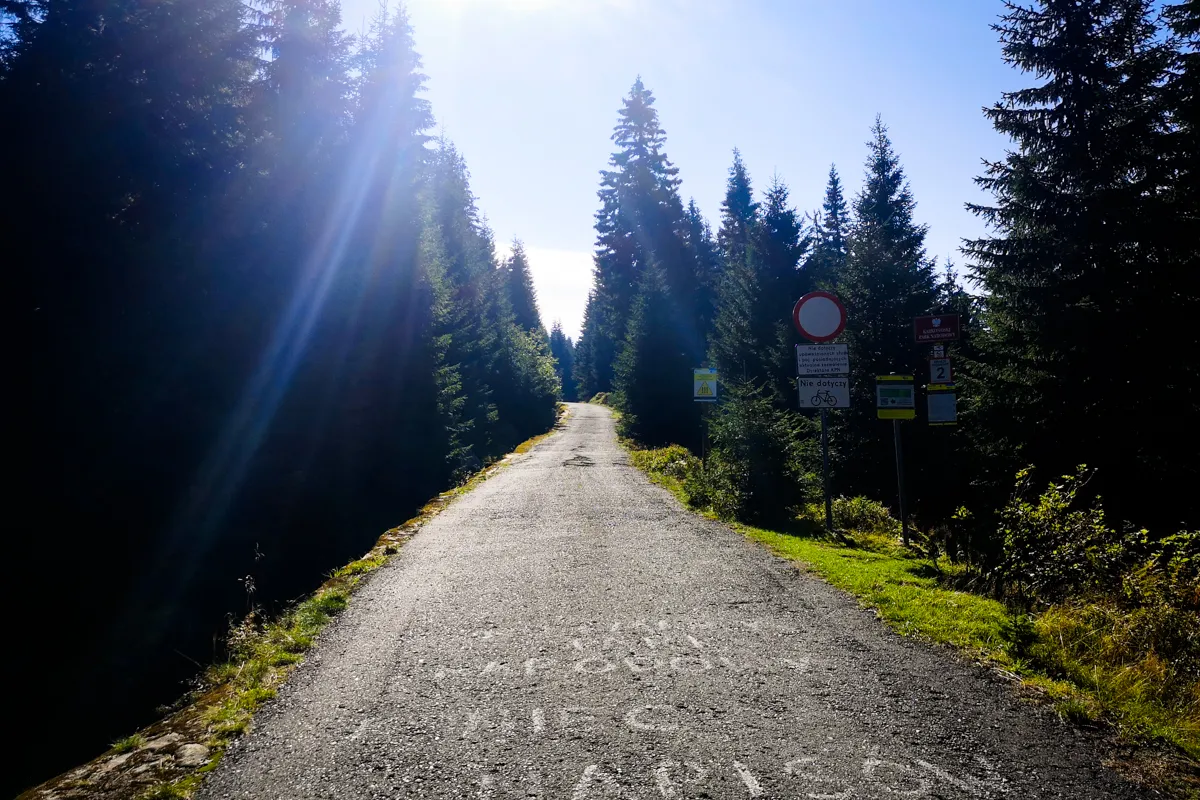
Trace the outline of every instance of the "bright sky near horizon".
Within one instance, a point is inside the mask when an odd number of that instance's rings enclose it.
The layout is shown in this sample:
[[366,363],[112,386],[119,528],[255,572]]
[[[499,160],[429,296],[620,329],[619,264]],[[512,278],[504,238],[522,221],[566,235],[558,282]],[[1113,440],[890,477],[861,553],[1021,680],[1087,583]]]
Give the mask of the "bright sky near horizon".
[[[683,200],[693,196],[715,229],[733,147],[740,149],[758,191],[777,173],[788,185],[794,205],[804,213],[820,205],[830,163],[836,163],[849,198],[861,186],[868,131],[876,113],[882,114],[917,199],[917,221],[929,224],[928,251],[941,262],[956,255],[961,238],[980,235],[985,228],[962,204],[987,199],[973,183],[982,159],[1001,157],[1008,142],[985,121],[980,109],[1030,81],[1002,63],[993,23],[1002,9],[1001,0],[838,0],[409,0],[408,6],[434,112],[442,131],[456,143],[470,167],[473,191],[500,244],[520,237],[528,250],[544,324],[560,319],[568,335],[577,338],[590,282],[599,173],[613,151],[610,136],[622,99],[639,73],[655,95],[670,158],[680,170]],[[377,7],[377,0],[343,0],[345,26],[360,31]]]

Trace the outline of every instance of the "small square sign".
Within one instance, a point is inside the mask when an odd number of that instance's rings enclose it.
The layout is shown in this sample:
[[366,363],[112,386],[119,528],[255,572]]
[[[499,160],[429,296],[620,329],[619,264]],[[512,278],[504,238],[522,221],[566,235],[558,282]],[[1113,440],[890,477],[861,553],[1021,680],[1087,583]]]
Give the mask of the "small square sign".
[[912,376],[888,375],[876,377],[877,407],[877,417],[883,419],[915,419],[915,389]]
[[800,377],[798,380],[800,408],[807,410],[815,410],[825,408],[847,408],[850,404],[849,378],[843,377]]
[[936,384],[944,384],[952,382],[952,377],[951,362],[949,358],[932,358],[929,360],[930,374],[930,382]]

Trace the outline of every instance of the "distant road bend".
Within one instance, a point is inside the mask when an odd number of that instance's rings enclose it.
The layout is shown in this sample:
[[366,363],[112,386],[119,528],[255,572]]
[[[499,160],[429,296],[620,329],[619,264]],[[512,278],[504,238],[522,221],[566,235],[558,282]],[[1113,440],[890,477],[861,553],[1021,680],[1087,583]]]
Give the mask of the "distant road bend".
[[1014,698],[1011,688],[984,671],[888,631],[850,598],[785,564],[720,524],[697,518],[627,463],[607,408],[576,403],[564,428],[442,512],[360,591],[273,703],[257,716],[255,730],[232,749],[200,794],[205,798],[686,798],[1081,798],[1132,798],[1144,795],[1101,766],[1096,743]]

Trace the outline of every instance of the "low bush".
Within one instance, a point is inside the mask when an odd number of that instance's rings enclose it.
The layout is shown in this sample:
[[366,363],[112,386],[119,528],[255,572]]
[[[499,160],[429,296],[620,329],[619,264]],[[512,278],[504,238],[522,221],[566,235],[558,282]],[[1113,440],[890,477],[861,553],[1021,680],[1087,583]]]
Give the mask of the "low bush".
[[631,451],[631,459],[634,465],[642,470],[653,474],[668,476],[681,482],[700,465],[700,460],[685,448],[679,445],[672,445],[662,448]]
[[1086,502],[1083,491],[1093,473],[1081,465],[1075,473],[1065,475],[1035,498],[1031,498],[1033,481],[1030,467],[1017,472],[1015,492],[1000,513],[1000,534],[1003,540],[1003,555],[993,573],[999,584],[1019,601],[1048,603],[1119,585],[1121,576],[1147,551],[1146,531],[1119,533],[1108,525],[1098,498]]
[[879,502],[863,496],[850,497],[834,497],[831,504],[834,527],[840,530],[889,536],[898,536],[901,531],[901,523],[892,516],[888,508]]
[[729,387],[726,399],[709,420],[710,452],[701,469],[690,473],[684,487],[694,505],[711,508],[721,518],[754,521],[791,518],[813,490],[810,466],[813,459],[813,422],[794,412],[781,410],[752,387]]

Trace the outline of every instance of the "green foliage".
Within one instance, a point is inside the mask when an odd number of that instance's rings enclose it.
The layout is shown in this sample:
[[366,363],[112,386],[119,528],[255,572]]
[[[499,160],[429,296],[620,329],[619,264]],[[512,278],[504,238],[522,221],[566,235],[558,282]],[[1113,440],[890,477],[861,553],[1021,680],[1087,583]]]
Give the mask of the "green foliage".
[[1098,469],[1097,487],[1116,519],[1135,519],[1155,530],[1179,525],[1180,509],[1173,503],[1145,502],[1149,496],[1181,498],[1190,494],[1199,479],[1194,445],[1179,435],[1179,419],[1171,410],[1196,408],[1200,397],[1200,372],[1195,358],[1165,358],[1151,367],[1171,375],[1131,392],[1126,374],[1112,365],[1157,358],[1154,342],[1171,341],[1174,352],[1197,353],[1199,328],[1190,319],[1200,294],[1195,278],[1200,259],[1200,206],[1187,186],[1194,186],[1195,148],[1185,144],[1196,104],[1166,88],[1184,79],[1183,55],[1158,27],[1153,3],[1124,0],[1052,1],[1031,5],[1010,4],[998,28],[1005,62],[1037,79],[1034,86],[1007,93],[986,113],[996,130],[1016,143],[1004,159],[989,163],[977,183],[995,196],[992,204],[968,206],[989,225],[992,235],[965,243],[975,282],[982,289],[985,327],[970,383],[976,446],[991,451],[998,466],[978,476],[992,488],[990,503],[1001,503],[1008,474],[1025,463],[1057,475],[1082,461]]
[[1195,758],[1200,758],[1200,616],[1195,609],[1183,609],[1160,602],[1130,609],[1110,600],[1075,601],[1049,607],[1033,624],[1038,638],[1023,654],[1052,675],[1062,678],[1099,698],[1100,705],[1133,736],[1167,739]]
[[[838,491],[880,498],[893,498],[896,489],[894,468],[890,457],[893,450],[891,425],[876,418],[875,375],[915,374],[927,353],[913,342],[912,318],[932,312],[936,298],[933,264],[924,251],[927,226],[915,222],[916,200],[884,124],[878,116],[870,132],[863,187],[853,201],[854,218],[847,241],[848,252],[835,289],[848,311],[845,339],[849,346],[851,407],[832,416],[832,438],[839,456],[834,464]],[[932,443],[935,434],[923,425],[906,425],[901,433],[907,439],[906,464],[911,496],[921,496],[915,489],[923,469],[922,461],[934,451]]]
[[[660,125],[653,95],[638,78],[624,99],[612,137],[617,149],[610,159],[611,169],[603,170],[599,196],[602,206],[596,217],[595,284],[588,300],[576,361],[576,373],[582,397],[617,388],[619,362],[632,340],[642,339],[641,350],[645,350],[645,332],[655,325],[642,318],[640,331],[630,330],[638,311],[638,297],[653,296],[657,304],[647,312],[671,320],[670,339],[661,344],[689,368],[699,362],[706,332],[703,327],[709,301],[701,264],[703,243],[695,241],[678,192],[678,171],[665,155],[665,132]],[[671,428],[655,429],[656,423],[647,418],[645,423],[630,420],[653,434],[653,441],[670,441]],[[643,360],[644,352],[631,358]]]
[[113,752],[118,754],[123,753],[130,752],[144,745],[146,741],[145,737],[140,734],[133,734],[133,735],[123,738],[112,743],[111,748]]
[[717,296],[718,306],[709,345],[709,356],[726,381],[769,386],[773,401],[781,408],[788,407],[794,391],[792,346],[796,337],[789,323],[790,307],[805,287],[796,266],[810,244],[799,216],[790,206],[788,189],[778,177],[773,181],[762,204],[754,203],[749,175],[736,150],[722,210],[722,226],[718,236],[723,262]]
[[701,469],[690,473],[683,486],[694,504],[712,509],[721,518],[748,520],[776,519],[792,516],[812,490],[812,423],[794,412],[782,411],[760,393],[745,387],[731,387],[709,422],[711,449]]
[[1136,534],[1119,534],[1108,526],[1098,500],[1087,503],[1082,494],[1094,472],[1082,465],[1036,497],[1031,497],[1032,469],[1018,471],[1013,497],[1000,513],[999,530],[1003,540],[1003,559],[994,571],[994,575],[1021,598],[1051,602],[1114,584],[1136,556],[1145,538],[1144,532]]
[[574,374],[575,346],[571,339],[564,334],[561,322],[556,320],[552,326],[549,341],[550,351],[555,363],[555,369],[560,386],[562,399],[567,402],[574,402],[579,399],[578,386]]
[[642,277],[640,290],[631,315],[623,348],[617,363],[614,401],[622,416],[619,429],[623,435],[649,445],[667,444],[696,437],[699,426],[698,410],[687,389],[694,363],[688,352],[688,345],[679,328],[673,302],[662,271],[651,265],[646,267]]
[[840,496],[832,499],[831,510],[835,529],[892,536],[899,535],[901,529],[900,522],[891,515],[889,509],[881,503],[863,496],[848,497]]
[[502,266],[507,292],[507,296],[515,322],[522,331],[543,330],[537,304],[536,294],[524,245],[520,240],[514,240],[511,255]]

